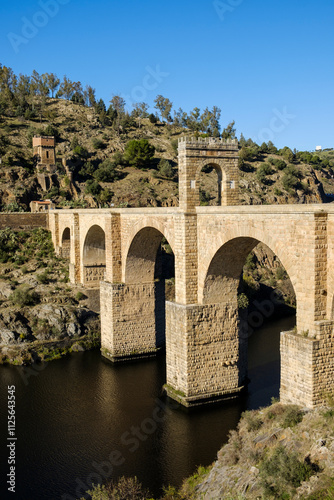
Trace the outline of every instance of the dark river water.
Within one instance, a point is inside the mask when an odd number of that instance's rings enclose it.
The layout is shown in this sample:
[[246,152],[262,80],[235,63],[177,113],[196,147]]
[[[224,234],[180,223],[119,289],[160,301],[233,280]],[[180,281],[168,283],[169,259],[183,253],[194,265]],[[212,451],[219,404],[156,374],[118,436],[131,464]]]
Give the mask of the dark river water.
[[[89,487],[101,479],[114,479],[122,475],[135,476],[156,495],[160,494],[162,485],[171,484],[177,486],[200,465],[208,465],[215,460],[217,451],[226,440],[229,430],[236,427],[242,411],[269,404],[272,396],[279,397],[279,332],[293,327],[295,320],[294,316],[275,321],[254,333],[249,340],[249,393],[241,399],[229,401],[218,407],[208,407],[194,411],[186,411],[160,395],[165,379],[165,357],[133,364],[115,366],[104,361],[98,351],[80,353],[36,367],[38,369],[15,367],[0,367],[1,390],[0,411],[0,499],[13,498],[17,500],[40,500],[80,498]],[[8,474],[7,389],[11,384],[16,386],[16,494],[8,492],[6,483]]]

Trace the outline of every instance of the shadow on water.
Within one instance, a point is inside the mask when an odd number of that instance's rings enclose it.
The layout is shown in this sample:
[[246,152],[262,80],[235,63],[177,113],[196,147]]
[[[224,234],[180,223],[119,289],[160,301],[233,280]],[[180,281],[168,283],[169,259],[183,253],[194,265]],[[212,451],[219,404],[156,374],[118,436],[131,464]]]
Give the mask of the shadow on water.
[[[272,396],[279,396],[279,332],[290,328],[294,323],[294,318],[284,318],[262,328],[249,339],[249,393],[243,398],[227,401],[219,406],[210,406],[190,412],[175,407],[173,402],[161,396],[161,389],[166,380],[164,356],[138,363],[113,365],[102,360],[98,351],[75,354],[40,367],[36,376],[29,376],[27,386],[22,377],[24,367],[0,367],[2,389],[0,397],[0,471],[2,479],[8,474],[6,439],[7,435],[6,386],[16,384],[17,411],[16,415],[17,459],[16,469],[17,487],[16,499],[29,500],[80,498],[89,487],[100,480],[114,479],[122,475],[135,476],[156,495],[160,494],[162,485],[172,484],[177,486],[201,464],[208,465],[214,460],[221,445],[226,441],[229,430],[235,428],[243,410],[269,404]],[[6,499],[6,488],[2,480],[0,496]]]

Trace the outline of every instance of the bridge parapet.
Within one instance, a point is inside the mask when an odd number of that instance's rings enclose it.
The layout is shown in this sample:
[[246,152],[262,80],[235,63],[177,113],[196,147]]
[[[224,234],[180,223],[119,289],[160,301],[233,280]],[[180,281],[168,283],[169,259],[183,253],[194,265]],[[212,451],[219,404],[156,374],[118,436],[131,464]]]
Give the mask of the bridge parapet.
[[238,150],[238,139],[227,139],[208,137],[199,137],[189,136],[191,137],[181,136],[178,141],[178,147],[182,149],[186,147],[204,148],[211,147],[209,148],[225,149]]

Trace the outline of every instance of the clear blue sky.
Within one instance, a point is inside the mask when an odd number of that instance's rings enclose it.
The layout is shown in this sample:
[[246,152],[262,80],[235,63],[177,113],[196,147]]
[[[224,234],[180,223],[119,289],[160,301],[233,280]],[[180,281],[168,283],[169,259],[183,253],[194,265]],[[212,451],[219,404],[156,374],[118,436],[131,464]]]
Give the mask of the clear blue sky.
[[[124,94],[130,110],[132,101],[144,101],[153,106],[156,95],[161,94],[173,101],[173,110],[181,107],[188,112],[196,106],[202,109],[216,105],[222,109],[222,127],[232,120],[236,120],[237,136],[241,133],[259,142],[270,139],[280,148],[286,145],[299,150],[312,150],[317,145],[334,148],[333,125],[334,105],[333,82],[334,2],[330,0],[265,0],[227,0],[215,1],[185,0],[162,2],[147,0],[105,0],[13,0],[0,3],[0,63],[13,68],[15,73],[31,74],[34,68],[40,73],[53,72],[61,77],[65,74],[72,80],[92,85],[107,105],[113,94]],[[158,71],[158,77],[150,74]]]

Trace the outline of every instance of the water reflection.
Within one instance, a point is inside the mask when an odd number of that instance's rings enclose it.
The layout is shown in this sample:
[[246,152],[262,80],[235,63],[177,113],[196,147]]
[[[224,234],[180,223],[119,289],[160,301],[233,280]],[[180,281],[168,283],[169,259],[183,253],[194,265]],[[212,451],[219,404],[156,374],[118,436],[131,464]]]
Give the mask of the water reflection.
[[[21,367],[0,367],[1,386],[0,407],[0,433],[1,437],[0,468],[1,478],[7,477],[6,439],[7,435],[6,386],[16,384],[17,412],[17,499],[36,500],[68,498],[79,498],[91,481],[104,474],[114,478],[124,475],[136,475],[153,493],[158,494],[162,484],[178,485],[201,464],[208,465],[215,459],[218,449],[226,440],[228,432],[237,425],[242,410],[270,403],[270,398],[279,394],[279,332],[293,326],[295,318],[287,318],[265,327],[251,337],[249,347],[249,376],[251,380],[247,398],[229,401],[218,407],[209,407],[191,412],[178,408],[168,400],[161,398],[161,388],[166,379],[164,358],[133,364],[115,366],[102,360],[98,351],[77,354],[48,364],[37,376],[30,376],[28,385],[24,384]],[[1,498],[5,498],[5,483],[1,481]],[[112,468],[110,461],[118,457]]]

